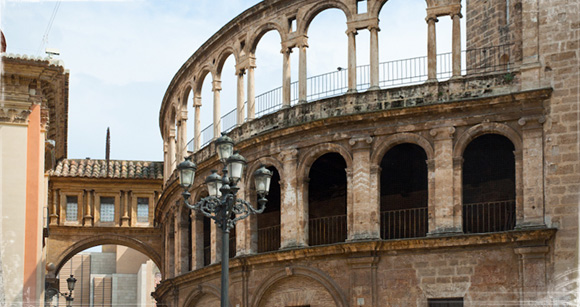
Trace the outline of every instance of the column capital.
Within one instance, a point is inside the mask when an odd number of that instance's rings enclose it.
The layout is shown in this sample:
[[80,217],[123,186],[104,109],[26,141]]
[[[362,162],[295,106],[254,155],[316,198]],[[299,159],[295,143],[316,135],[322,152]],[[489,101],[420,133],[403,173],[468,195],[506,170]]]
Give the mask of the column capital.
[[212,91],[221,91],[222,87],[221,86],[221,80],[213,80],[212,83]]
[[461,167],[463,166],[464,158],[462,157],[454,157],[453,160],[453,166],[456,167]]
[[435,140],[450,139],[452,138],[455,131],[455,127],[437,127],[439,128],[434,128],[429,131],[430,134]]
[[429,172],[433,172],[435,169],[435,160],[433,159],[430,159],[426,160],[427,167]]
[[284,54],[288,55],[292,53],[292,48],[294,47],[284,46],[283,44],[281,51],[279,51],[283,54]]
[[183,110],[179,112],[179,116],[180,120],[187,120],[188,118],[188,114],[187,110]]
[[522,126],[523,128],[524,129],[528,129],[541,128],[543,124],[546,121],[544,116],[542,115],[538,115],[534,116],[530,116],[522,117],[518,120],[518,125]]
[[349,140],[349,144],[353,150],[356,150],[369,149],[373,141],[373,137],[369,136],[355,136]]
[[284,162],[289,162],[293,160],[296,160],[298,155],[298,150],[295,148],[291,148],[281,151],[279,154],[280,160],[282,160]]
[[346,30],[345,33],[350,36],[351,35],[355,36],[359,33],[358,32],[356,28],[350,28]]
[[371,31],[375,31],[379,32],[380,31],[380,27],[377,25],[376,25],[372,24],[374,25],[369,25],[367,28],[367,30],[373,32]]
[[545,256],[549,251],[549,247],[544,245],[540,246],[532,246],[520,247],[514,248],[514,252],[520,256],[523,259],[544,258]]
[[193,106],[194,108],[199,107],[201,106],[202,102],[202,97],[197,95],[195,95],[195,97],[193,99]]
[[432,23],[433,24],[437,22],[438,22],[437,16],[433,15],[428,15],[425,19],[428,24]]

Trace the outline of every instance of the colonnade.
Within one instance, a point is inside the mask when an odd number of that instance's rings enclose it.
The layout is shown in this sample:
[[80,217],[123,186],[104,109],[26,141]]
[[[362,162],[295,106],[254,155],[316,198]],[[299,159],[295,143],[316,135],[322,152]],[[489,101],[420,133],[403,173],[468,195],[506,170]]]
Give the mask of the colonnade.
[[[256,118],[255,72],[256,64],[255,49],[263,34],[271,30],[277,31],[281,36],[282,70],[282,108],[291,107],[291,53],[295,47],[299,51],[298,87],[298,103],[306,103],[308,90],[307,85],[307,53],[308,43],[307,30],[310,23],[318,13],[328,8],[337,8],[343,11],[347,18],[348,58],[348,93],[357,93],[357,59],[356,36],[359,30],[368,30],[370,34],[370,85],[368,90],[379,90],[379,12],[385,0],[368,0],[369,11],[361,14],[356,14],[356,1],[336,0],[328,3],[308,4],[295,15],[297,26],[296,30],[278,19],[264,20],[241,26],[240,32],[244,30],[256,34],[239,41],[233,39],[234,45],[218,46],[213,50],[205,50],[206,56],[200,56],[199,63],[195,63],[194,68],[171,97],[171,103],[165,111],[166,117],[162,131],[165,142],[166,175],[170,175],[176,164],[173,160],[181,161],[187,153],[187,100],[192,98],[195,116],[193,127],[194,135],[193,152],[198,151],[202,145],[200,110],[202,104],[201,88],[206,75],[212,75],[213,108],[213,138],[219,137],[222,127],[220,112],[221,72],[226,58],[232,54],[236,60],[235,71],[237,78],[237,99],[236,124],[241,125]],[[440,16],[450,16],[453,22],[452,33],[452,78],[461,77],[461,45],[460,38],[461,0],[452,0],[442,5],[435,1],[427,1],[427,15],[426,19],[428,38],[428,82],[437,82],[436,22]],[[288,8],[294,12],[288,16],[296,13],[297,8]],[[244,86],[244,74],[248,76]],[[194,97],[188,97],[190,90]],[[247,101],[247,109],[243,106]]]

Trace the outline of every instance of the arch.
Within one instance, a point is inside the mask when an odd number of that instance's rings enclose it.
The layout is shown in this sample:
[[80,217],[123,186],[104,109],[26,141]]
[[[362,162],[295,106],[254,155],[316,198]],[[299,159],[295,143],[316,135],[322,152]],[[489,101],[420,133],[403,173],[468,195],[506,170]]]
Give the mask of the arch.
[[[201,93],[204,81],[208,74],[212,72],[211,68],[209,64],[206,64],[199,70],[194,80],[195,80],[195,88],[194,93],[196,93],[196,95],[201,95]],[[213,78],[214,77],[212,73],[212,80]]]
[[253,173],[262,165],[267,166],[265,167],[271,166],[277,169],[279,173],[283,168],[283,166],[281,162],[275,158],[270,156],[266,157],[263,157],[256,160],[250,164],[247,168],[244,180],[245,184],[246,182],[246,187],[249,191],[249,189],[252,185],[251,181],[253,177]]
[[434,151],[432,146],[430,142],[419,134],[409,133],[398,133],[400,134],[391,135],[383,139],[381,138],[376,142],[377,146],[373,151],[371,158],[371,165],[375,165],[378,166],[381,162],[384,155],[393,147],[400,144],[405,143],[409,143],[417,145],[421,147],[425,152],[427,156],[427,160],[430,160],[434,158]]
[[377,19],[381,11],[384,6],[389,0],[377,0],[379,1],[374,1],[372,5],[367,9],[369,16],[377,17]]
[[256,49],[259,42],[264,35],[268,32],[273,30],[277,31],[280,37],[280,42],[285,41],[285,34],[284,27],[279,24],[275,22],[268,22],[261,25],[254,31],[254,35],[249,39],[249,48],[250,54],[255,54]]
[[299,19],[300,21],[297,27],[297,32],[307,35],[309,26],[316,16],[325,10],[334,8],[342,11],[345,15],[347,22],[351,20],[353,14],[350,10],[346,4],[341,1],[334,1],[330,2],[326,1],[320,1],[305,11],[305,14]]
[[234,56],[234,60],[236,64],[239,63],[239,56],[235,49],[231,46],[226,46],[220,53],[217,58],[216,65],[215,63],[216,71],[216,75],[221,78],[223,67],[227,59],[232,55]]
[[337,284],[326,274],[318,269],[300,266],[293,266],[277,270],[264,280],[262,282],[258,287],[255,295],[250,306],[258,306],[258,305],[272,286],[288,277],[288,271],[292,271],[290,276],[298,276],[305,277],[317,282],[325,288],[335,301],[337,307],[344,307],[348,306],[347,300],[345,295]]
[[471,141],[480,136],[486,134],[498,134],[503,136],[509,139],[512,143],[514,145],[515,153],[521,153],[523,146],[521,136],[512,128],[505,124],[497,123],[482,123],[474,126],[470,128],[463,133],[459,136],[453,150],[453,158],[461,158],[467,146]]
[[182,110],[187,110],[187,106],[189,97],[189,93],[193,90],[193,85],[190,83],[186,83],[182,88],[182,90],[178,96],[179,96],[181,100],[181,104]]
[[[150,258],[161,271],[163,267],[161,257],[156,251],[146,243],[137,239],[127,236],[108,234],[103,234],[101,235],[92,236],[83,240],[76,242],[70,246],[59,255],[56,261],[56,268],[55,275],[59,275],[58,274],[63,265],[75,255],[84,250],[95,246],[108,244],[115,245],[122,245],[137,250]],[[161,272],[162,276],[165,273]]]
[[300,181],[300,178],[304,179],[308,178],[309,171],[313,163],[320,157],[325,154],[330,153],[336,153],[340,154],[346,163],[347,169],[352,169],[352,157],[350,153],[344,146],[332,143],[322,143],[314,146],[305,152],[298,163],[299,167],[297,174]]
[[189,307],[193,307],[200,299],[206,295],[210,295],[215,296],[219,301],[220,295],[220,290],[217,286],[209,284],[202,284],[198,286],[198,288],[191,292],[187,298],[186,299],[183,306]]

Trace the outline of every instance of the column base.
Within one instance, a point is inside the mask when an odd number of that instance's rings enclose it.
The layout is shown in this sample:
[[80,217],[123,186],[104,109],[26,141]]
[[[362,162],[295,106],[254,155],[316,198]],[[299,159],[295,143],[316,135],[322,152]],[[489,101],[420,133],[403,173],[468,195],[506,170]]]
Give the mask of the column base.
[[129,224],[130,218],[125,216],[121,218],[121,227],[127,227],[131,226]]
[[304,104],[309,102],[306,100],[300,100],[299,99],[298,104]]
[[358,93],[357,89],[348,89],[346,93],[349,94]]
[[54,214],[51,214],[50,216],[50,220],[49,225],[58,225],[58,215]]
[[94,226],[94,220],[92,216],[86,216],[83,218],[84,226]]
[[369,91],[374,91],[382,89],[377,85],[375,85],[370,87],[366,90]]

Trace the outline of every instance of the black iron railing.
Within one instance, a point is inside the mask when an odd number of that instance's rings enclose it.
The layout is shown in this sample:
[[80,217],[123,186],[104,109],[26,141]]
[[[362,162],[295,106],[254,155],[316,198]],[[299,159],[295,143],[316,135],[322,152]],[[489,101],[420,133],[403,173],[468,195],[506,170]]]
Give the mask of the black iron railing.
[[258,251],[259,253],[278,250],[280,247],[280,225],[258,229]]
[[399,210],[381,211],[381,238],[385,240],[420,237],[425,237],[428,230],[428,224],[427,207],[422,208],[404,209]]
[[[513,44],[501,45],[462,51],[461,75],[468,75],[508,71],[514,66],[514,61],[512,56]],[[427,80],[428,70],[428,60],[426,56],[379,63],[379,85],[382,89],[405,85],[419,84]],[[348,89],[348,71],[345,67],[338,70],[319,75],[307,77],[307,101],[312,101],[344,94]],[[282,106],[282,87],[278,87],[255,97],[255,116],[258,117],[275,112]],[[437,77],[440,82],[452,78],[452,53],[437,54]],[[364,91],[370,87],[370,65],[357,66],[357,90]],[[229,131],[237,125],[236,109],[235,109],[222,116],[222,131]],[[205,146],[213,140],[213,123],[201,131],[201,147]],[[291,106],[298,102],[298,82],[291,82]],[[193,138],[188,144],[188,151],[194,151]]]
[[340,215],[338,216],[322,217],[309,220],[309,245],[311,246],[344,242],[347,237],[347,220],[346,215]]
[[503,201],[463,204],[463,227],[464,233],[486,233],[513,230],[515,226],[515,200],[507,200]]

